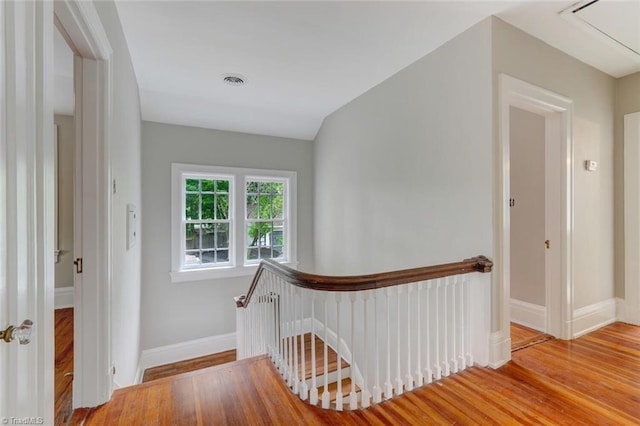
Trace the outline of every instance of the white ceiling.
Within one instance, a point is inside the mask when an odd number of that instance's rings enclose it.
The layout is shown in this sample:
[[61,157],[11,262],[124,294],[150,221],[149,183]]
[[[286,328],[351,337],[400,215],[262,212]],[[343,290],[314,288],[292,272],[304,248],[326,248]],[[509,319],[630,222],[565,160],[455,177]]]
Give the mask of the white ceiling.
[[[562,18],[559,13],[576,1],[525,2],[519,1],[490,2],[486,1],[351,2],[327,1],[276,2],[152,1],[117,1],[117,7],[131,54],[140,89],[143,119],[152,121],[313,140],[323,120],[329,114],[488,16],[493,14],[577,58],[616,77],[640,70],[640,56],[634,58],[569,19]],[[623,22],[631,29],[621,31],[623,37],[640,38],[640,24],[630,13],[640,0],[626,0],[634,5],[625,9]],[[608,31],[618,34],[619,17],[609,11],[616,8],[613,0],[599,0],[615,7],[604,13],[591,13],[597,21],[601,15],[612,15],[603,24],[614,22]],[[224,73],[241,74],[248,79],[244,87],[231,87],[221,82]],[[583,21],[589,19],[586,13],[580,16]]]

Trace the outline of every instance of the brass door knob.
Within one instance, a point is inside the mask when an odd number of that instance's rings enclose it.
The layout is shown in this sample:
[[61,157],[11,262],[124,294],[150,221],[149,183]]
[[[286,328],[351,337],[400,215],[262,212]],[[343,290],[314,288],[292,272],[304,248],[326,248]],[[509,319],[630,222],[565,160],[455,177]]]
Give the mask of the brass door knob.
[[548,250],[550,247],[550,240],[546,239],[548,240],[545,240],[545,245]]

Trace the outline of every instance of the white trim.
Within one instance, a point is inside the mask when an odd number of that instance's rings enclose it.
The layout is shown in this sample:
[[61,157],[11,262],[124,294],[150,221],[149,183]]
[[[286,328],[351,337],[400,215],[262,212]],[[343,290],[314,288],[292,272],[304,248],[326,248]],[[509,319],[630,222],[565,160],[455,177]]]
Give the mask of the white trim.
[[143,376],[146,369],[196,358],[209,355],[231,350],[236,348],[236,332],[226,334],[208,337],[164,346],[143,350],[140,357],[139,364],[136,373],[134,384],[142,383]]
[[55,309],[70,308],[74,308],[74,288],[73,284],[68,286],[55,288],[54,305]]
[[573,314],[573,322],[572,329],[575,331],[571,338],[576,338],[610,324],[616,322],[617,318],[616,310],[617,308],[617,303],[616,299],[612,298],[604,301],[600,302],[584,307],[575,310]]
[[[510,222],[509,214],[510,182],[509,169],[510,162],[509,143],[509,107],[514,106],[547,117],[558,117],[561,145],[560,149],[562,158],[560,162],[562,169],[560,190],[561,194],[560,235],[558,244],[551,238],[553,247],[559,250],[561,275],[560,288],[547,288],[547,292],[552,294],[547,297],[548,321],[548,333],[568,340],[572,336],[571,325],[573,298],[572,232],[573,226],[573,173],[572,100],[504,74],[500,74],[498,103],[499,129],[496,164],[496,187],[494,193],[494,225],[496,265],[494,287],[497,293],[497,308],[494,313],[493,322],[498,328],[492,336],[491,348],[492,358],[489,365],[498,365],[504,362],[504,357],[510,358],[510,354],[505,354],[504,343],[509,339],[510,329]],[[552,284],[557,285],[556,280],[552,280]]]
[[511,298],[510,303],[511,322],[527,327],[543,332],[546,332],[546,328],[547,310],[545,306],[538,305]]
[[490,361],[488,365],[492,368],[495,369],[507,363],[511,358],[511,342],[510,333],[505,335],[502,330],[490,334]]
[[113,380],[111,364],[111,312],[110,307],[111,261],[111,203],[109,129],[111,106],[111,47],[94,4],[79,0],[61,0],[54,3],[56,24],[79,55],[75,60],[75,96],[78,150],[80,161],[76,161],[75,222],[75,233],[82,242],[74,244],[75,258],[83,257],[83,274],[75,277],[83,283],[75,282],[73,408],[96,406],[108,401],[112,395]]
[[[207,269],[200,269],[177,271],[170,271],[171,282],[190,282],[215,279],[224,278],[248,276],[254,276],[258,268],[258,264],[252,264],[254,265],[229,266]],[[281,264],[295,269],[299,263],[281,262]]]
[[625,292],[625,321],[632,324],[640,325],[640,112],[624,115],[624,227],[625,263],[624,270]]

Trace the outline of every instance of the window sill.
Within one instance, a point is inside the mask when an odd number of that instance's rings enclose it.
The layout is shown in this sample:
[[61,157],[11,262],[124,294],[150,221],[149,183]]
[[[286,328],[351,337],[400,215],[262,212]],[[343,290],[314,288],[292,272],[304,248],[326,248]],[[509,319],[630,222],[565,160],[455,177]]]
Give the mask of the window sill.
[[[199,269],[175,271],[170,271],[169,273],[172,283],[199,281],[248,276],[253,276],[256,272],[258,268],[258,264],[252,264],[254,265],[233,266],[205,269]],[[284,262],[281,264],[294,268],[297,266],[297,262]]]

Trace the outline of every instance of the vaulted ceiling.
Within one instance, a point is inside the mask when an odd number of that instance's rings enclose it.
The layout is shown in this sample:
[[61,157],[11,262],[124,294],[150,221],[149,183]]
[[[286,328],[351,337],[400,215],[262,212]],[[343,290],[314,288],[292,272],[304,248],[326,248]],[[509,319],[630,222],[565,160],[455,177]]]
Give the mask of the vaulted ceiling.
[[[640,0],[600,0],[574,13],[589,2],[561,1],[443,1],[387,2],[296,1],[272,2],[216,1],[117,1],[117,6],[131,54],[140,89],[143,120],[313,140],[324,117],[490,15],[495,15],[579,59],[615,77],[640,71]],[[244,86],[230,86],[222,80],[229,73],[245,78]]]

